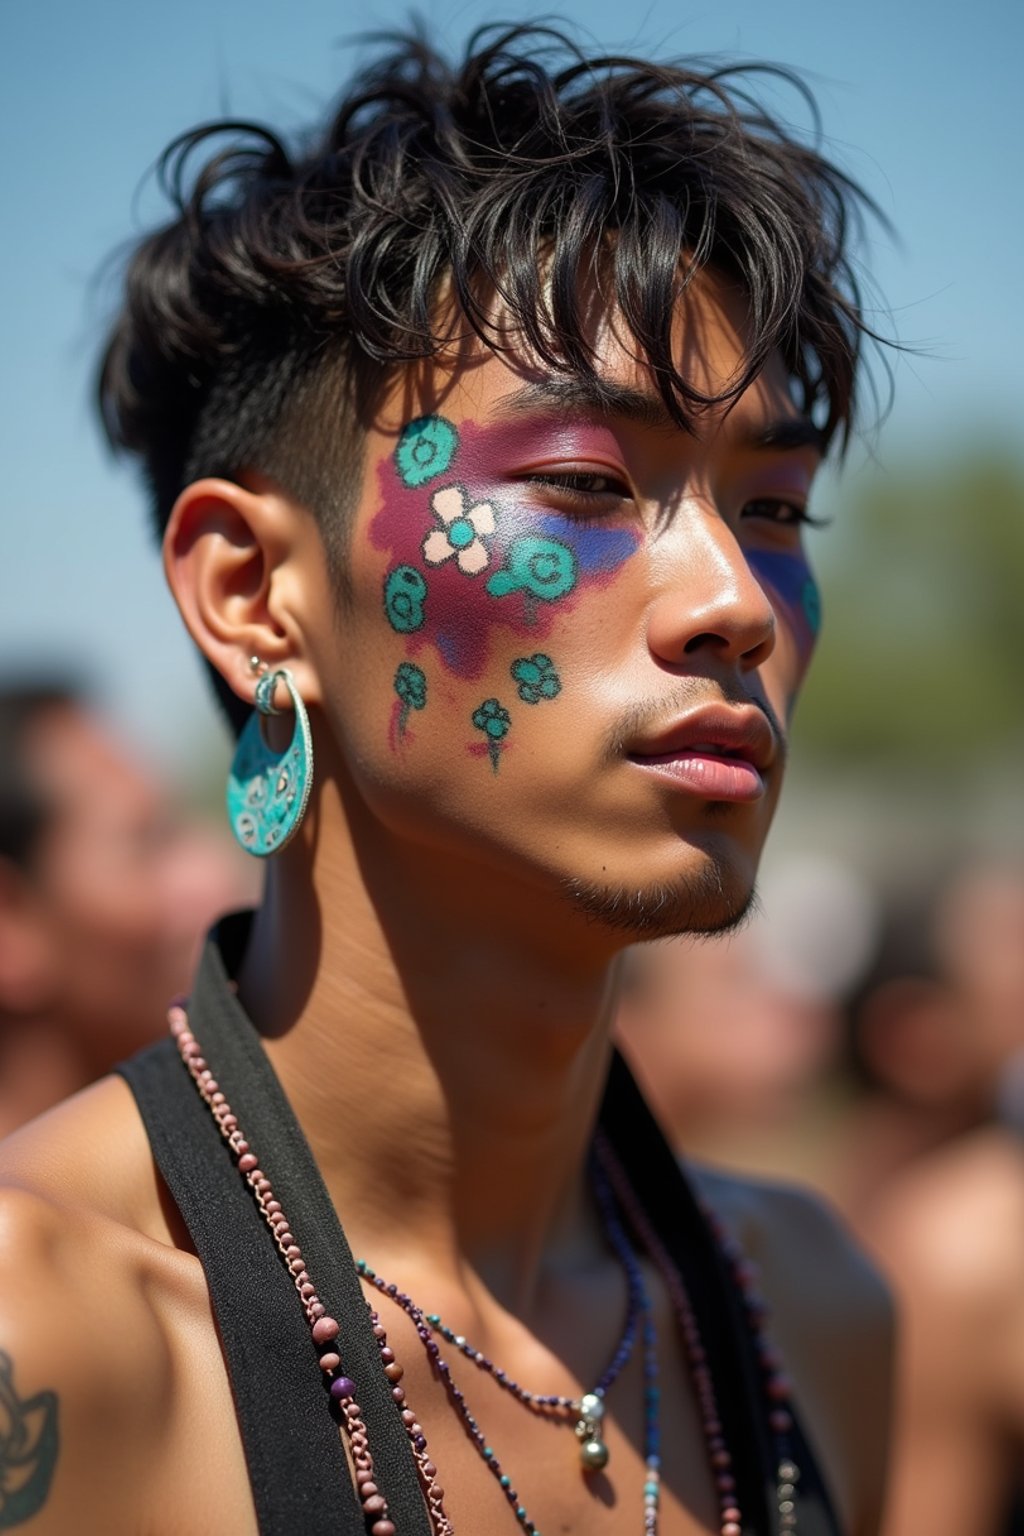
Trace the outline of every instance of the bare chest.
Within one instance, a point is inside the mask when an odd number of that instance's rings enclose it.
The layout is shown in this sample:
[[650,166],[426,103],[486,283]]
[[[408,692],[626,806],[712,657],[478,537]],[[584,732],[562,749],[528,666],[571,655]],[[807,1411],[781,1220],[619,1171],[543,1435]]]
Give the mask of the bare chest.
[[[631,1361],[612,1388],[602,1432],[610,1456],[604,1469],[585,1470],[572,1423],[531,1411],[468,1361],[452,1354],[449,1385],[399,1323],[388,1331],[405,1365],[402,1386],[425,1436],[454,1536],[517,1536],[531,1521],[539,1535],[620,1536],[625,1529],[644,1530],[645,1491],[649,1495],[643,1370],[639,1357]],[[175,1341],[180,1387],[157,1465],[151,1462],[141,1507],[123,1529],[154,1536],[193,1536],[197,1530],[217,1529],[225,1536],[258,1536],[253,1495],[227,1373],[211,1330],[191,1328]],[[675,1343],[669,1339],[662,1351],[659,1408],[661,1459],[658,1536],[709,1536],[719,1530],[718,1502],[697,1406]],[[338,1454],[338,1477],[348,1475],[343,1455]],[[121,1528],[109,1519],[96,1530],[115,1531]],[[264,1467],[261,1475],[274,1477],[274,1467]]]

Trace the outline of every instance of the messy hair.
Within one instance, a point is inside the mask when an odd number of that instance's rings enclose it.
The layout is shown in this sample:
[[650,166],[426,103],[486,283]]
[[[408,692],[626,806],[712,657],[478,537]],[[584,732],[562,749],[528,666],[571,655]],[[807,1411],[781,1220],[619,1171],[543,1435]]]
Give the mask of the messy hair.
[[[103,357],[99,388],[102,419],[111,442],[140,456],[161,530],[182,487],[202,475],[260,470],[306,504],[320,523],[329,560],[343,590],[343,537],[368,411],[395,366],[435,355],[451,337],[448,297],[461,323],[497,351],[514,344],[555,372],[595,381],[582,273],[593,276],[674,419],[688,429],[703,409],[738,396],[777,349],[784,361],[798,402],[830,439],[845,441],[853,421],[858,361],[867,328],[848,247],[850,231],[871,205],[849,178],[759,105],[751,66],[704,68],[584,54],[566,35],[545,26],[489,27],[474,34],[461,61],[451,64],[419,35],[388,36],[378,62],[361,72],[325,129],[291,149],[267,128],[240,122],[208,124],[174,141],[161,160],[161,176],[176,216],[137,247],[127,267],[124,302]],[[738,282],[749,306],[749,349],[742,372],[711,398],[684,376],[673,352],[673,319],[681,294],[704,267]],[[770,71],[806,96],[806,88],[784,71]]]

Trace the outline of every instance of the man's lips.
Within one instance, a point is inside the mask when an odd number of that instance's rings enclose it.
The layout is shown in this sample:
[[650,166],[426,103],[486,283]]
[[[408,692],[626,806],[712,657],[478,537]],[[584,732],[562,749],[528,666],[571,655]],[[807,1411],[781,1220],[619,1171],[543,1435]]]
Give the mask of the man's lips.
[[765,792],[764,776],[778,756],[778,741],[766,715],[754,706],[719,706],[705,707],[674,720],[659,731],[628,746],[628,760],[673,782],[681,790],[707,800],[749,801],[760,798]]

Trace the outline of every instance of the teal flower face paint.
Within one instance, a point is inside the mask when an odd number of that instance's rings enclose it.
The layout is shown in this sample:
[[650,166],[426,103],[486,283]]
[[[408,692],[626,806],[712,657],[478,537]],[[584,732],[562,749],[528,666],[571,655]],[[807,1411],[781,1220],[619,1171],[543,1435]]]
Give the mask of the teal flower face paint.
[[[526,423],[512,429],[479,427],[467,421],[456,427],[440,416],[417,418],[402,430],[394,454],[379,467],[381,506],[370,526],[370,542],[389,557],[384,586],[384,612],[391,629],[407,638],[409,654],[417,656],[431,647],[448,673],[469,680],[483,676],[504,633],[514,639],[546,637],[558,613],[567,612],[583,593],[606,586],[639,546],[639,535],[633,528],[590,523],[543,509],[514,476],[517,464],[528,460],[534,434]],[[564,451],[567,460],[580,455],[577,445]]]
[[475,756],[484,752],[488,753],[494,773],[498,772],[501,754],[504,749],[504,741],[511,727],[511,717],[509,711],[503,707],[497,698],[488,698],[472,713],[472,723],[475,729],[484,734],[484,743],[470,748]]
[[550,656],[535,652],[532,656],[520,658],[514,661],[510,669],[512,678],[516,683],[520,699],[529,704],[535,704],[547,699],[554,699],[561,691],[561,681]]
[[453,425],[441,417],[432,416],[418,418],[408,423],[402,431],[395,454],[395,463],[404,484],[412,489],[437,479],[447,471],[458,445],[458,435]]
[[395,673],[394,686],[397,702],[392,724],[392,737],[399,740],[404,737],[411,712],[423,710],[427,702],[427,682],[425,674],[421,668],[412,663],[405,661],[400,663]]
[[414,566],[401,565],[388,572],[384,586],[384,608],[389,623],[396,632],[404,634],[413,632],[421,628],[425,621],[425,601],[428,590],[426,580]]

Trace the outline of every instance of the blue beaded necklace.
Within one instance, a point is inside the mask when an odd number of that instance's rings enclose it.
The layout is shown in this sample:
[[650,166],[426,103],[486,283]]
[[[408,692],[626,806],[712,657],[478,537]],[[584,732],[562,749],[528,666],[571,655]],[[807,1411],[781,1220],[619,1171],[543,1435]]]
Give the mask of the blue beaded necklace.
[[[620,1212],[660,1274],[677,1324],[698,1401],[709,1459],[719,1498],[719,1536],[743,1536],[731,1454],[725,1440],[711,1368],[682,1278],[636,1196],[604,1133],[598,1130],[591,1161],[593,1188],[608,1240],[623,1265],[630,1297],[624,1334],[596,1390],[577,1399],[526,1393],[457,1335],[450,1334],[452,1344],[534,1410],[572,1410],[583,1466],[592,1470],[607,1464],[607,1449],[600,1439],[605,1394],[628,1360],[639,1327],[643,1340],[645,1451],[644,1536],[657,1536],[660,1495],[660,1411],[656,1333],[643,1275]],[[320,1299],[270,1178],[243,1134],[236,1114],[206,1061],[183,1008],[176,1004],[170,1010],[169,1021],[182,1061],[217,1124],[267,1224],[296,1287],[348,1445],[357,1491],[372,1536],[399,1536],[375,1479],[373,1457],[354,1382],[344,1372],[339,1351],[341,1328]],[[761,1364],[777,1458],[776,1493],[779,1528],[793,1536],[799,1520],[797,1494],[800,1470],[793,1458],[790,1437],[793,1428],[789,1382],[763,1332],[764,1304],[753,1288],[751,1270],[739,1246],[709,1209],[703,1213],[740,1293]],[[541,1536],[456,1386],[433,1334],[450,1337],[436,1313],[428,1317],[412,1300],[363,1264],[358,1267],[365,1280],[407,1311],[480,1455],[496,1477],[527,1536]],[[435,1536],[454,1536],[425,1436],[400,1384],[403,1370],[388,1346],[384,1328],[371,1308],[371,1322],[383,1366],[412,1447]]]
[[622,1265],[627,1280],[628,1304],[623,1334],[606,1369],[592,1391],[575,1398],[562,1395],[534,1393],[522,1387],[466,1339],[449,1328],[437,1313],[426,1313],[408,1295],[382,1277],[362,1259],[355,1260],[359,1276],[407,1313],[478,1454],[496,1480],[526,1536],[542,1536],[492,1446],[488,1443],[434,1337],[440,1336],[524,1405],[540,1415],[558,1422],[574,1423],[583,1470],[598,1471],[609,1463],[608,1448],[601,1437],[606,1394],[631,1357],[638,1330],[642,1333],[644,1381],[644,1440],[645,1478],[643,1494],[645,1536],[657,1536],[660,1495],[660,1392],[658,1382],[657,1337],[649,1298],[638,1258],[622,1224],[608,1180],[595,1160],[592,1167],[593,1186],[606,1237]]

